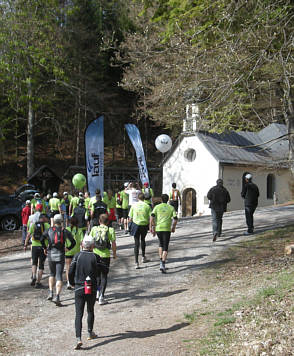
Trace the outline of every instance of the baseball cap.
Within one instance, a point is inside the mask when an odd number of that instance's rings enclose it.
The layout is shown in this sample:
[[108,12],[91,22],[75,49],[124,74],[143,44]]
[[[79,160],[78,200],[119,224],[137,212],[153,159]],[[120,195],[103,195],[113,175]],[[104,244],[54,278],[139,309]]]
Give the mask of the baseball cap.
[[82,192],[79,192],[79,197],[83,198],[83,196],[84,196]]
[[68,195],[68,192],[64,192],[63,195]]
[[249,173],[245,175],[245,178],[249,180],[250,179],[252,179],[252,175]]
[[130,184],[127,182],[126,182],[124,183],[124,187],[126,187]]
[[53,195],[53,197],[58,197],[58,193],[56,192],[54,192]]
[[40,194],[39,193],[35,193],[34,196],[34,198],[40,198]]
[[30,200],[26,200],[25,204],[26,202],[26,205],[28,205],[30,204]]

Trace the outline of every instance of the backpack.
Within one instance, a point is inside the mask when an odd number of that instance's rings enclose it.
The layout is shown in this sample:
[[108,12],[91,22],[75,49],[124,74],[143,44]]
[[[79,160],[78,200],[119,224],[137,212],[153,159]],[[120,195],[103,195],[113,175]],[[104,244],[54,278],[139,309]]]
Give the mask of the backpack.
[[101,201],[99,202],[97,202],[93,204],[94,210],[94,216],[95,218],[99,218],[100,215],[106,213],[107,213],[107,209],[103,202]]
[[120,193],[117,193],[117,198],[116,202],[120,207],[122,205],[122,201],[121,198]]
[[104,249],[110,249],[111,247],[111,245],[109,239],[109,231],[108,227],[104,226],[98,226],[96,234],[94,240],[95,248],[103,250]]
[[149,188],[145,188],[144,191],[144,198],[147,200],[151,199],[151,195],[150,190]]
[[73,216],[77,218],[78,222],[78,227],[81,228],[85,227],[86,226],[86,222],[85,215],[86,211],[85,208],[79,207],[78,207],[74,209],[74,214]]
[[58,229],[54,226],[53,228],[52,226],[52,230],[54,234],[54,236],[53,240],[51,240],[52,247],[54,247],[58,249],[61,249],[64,245],[64,240],[63,231],[62,229]]
[[41,237],[44,231],[44,223],[40,222],[36,222],[38,223],[35,223],[34,233],[33,236],[33,240],[40,240]]
[[177,202],[178,198],[178,191],[179,190],[176,189],[172,190],[172,200],[176,200]]

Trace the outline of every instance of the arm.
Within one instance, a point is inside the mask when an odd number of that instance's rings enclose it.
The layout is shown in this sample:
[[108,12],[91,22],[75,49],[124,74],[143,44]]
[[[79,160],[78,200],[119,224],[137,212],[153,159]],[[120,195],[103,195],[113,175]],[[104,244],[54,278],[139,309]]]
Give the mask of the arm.
[[116,254],[116,241],[112,241],[111,247],[112,245],[113,258],[115,259],[117,257]]
[[71,250],[76,244],[76,242],[71,233],[69,232],[71,231],[65,230],[64,231],[66,234],[66,239],[68,239],[69,240],[71,244],[70,245],[67,249],[67,250]]
[[151,214],[150,219],[149,225],[149,229],[153,236],[155,236],[156,232],[155,231],[155,214]]
[[72,286],[76,285],[75,284],[74,278],[75,276],[76,267],[77,259],[77,255],[75,255],[70,265],[68,275],[69,281]]
[[28,244],[29,238],[30,240],[31,235],[30,230],[27,234],[24,245],[24,251],[26,251]]
[[173,217],[173,221],[171,231],[172,232],[174,233],[175,231],[178,220],[177,216],[175,217]]

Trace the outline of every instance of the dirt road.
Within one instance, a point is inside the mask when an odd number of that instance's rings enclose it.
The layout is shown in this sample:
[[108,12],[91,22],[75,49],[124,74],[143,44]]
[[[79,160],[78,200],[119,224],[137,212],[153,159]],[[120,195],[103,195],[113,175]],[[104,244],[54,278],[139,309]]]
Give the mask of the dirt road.
[[[184,340],[195,336],[189,324],[185,322],[184,314],[197,309],[202,297],[198,290],[205,287],[205,281],[198,282],[199,272],[217,262],[225,262],[220,252],[229,245],[248,238],[243,236],[244,228],[244,212],[235,212],[224,215],[223,235],[216,243],[212,243],[210,217],[182,220],[171,240],[168,264],[168,274],[160,274],[157,253],[157,238],[147,235],[147,254],[151,262],[142,265],[139,270],[134,270],[133,239],[118,232],[117,236],[118,252],[118,260],[112,261],[108,287],[106,292],[109,304],[104,306],[95,305],[95,330],[99,336],[97,340],[86,341],[86,321],[84,317],[84,350],[74,352],[74,292],[64,290],[62,294],[63,307],[59,308],[46,300],[48,289],[36,290],[29,286],[30,278],[30,253],[21,253],[0,258],[0,271],[1,275],[0,286],[0,318],[7,327],[8,337],[14,341],[15,350],[10,354],[19,355],[54,355],[58,353],[65,355],[85,353],[89,355],[118,356],[156,356],[167,355],[178,356],[189,355],[189,350],[185,348]],[[294,223],[294,206],[258,209],[255,215],[256,232]],[[48,269],[47,264],[45,270],[44,284],[47,285]],[[216,294],[207,297],[214,300]]]

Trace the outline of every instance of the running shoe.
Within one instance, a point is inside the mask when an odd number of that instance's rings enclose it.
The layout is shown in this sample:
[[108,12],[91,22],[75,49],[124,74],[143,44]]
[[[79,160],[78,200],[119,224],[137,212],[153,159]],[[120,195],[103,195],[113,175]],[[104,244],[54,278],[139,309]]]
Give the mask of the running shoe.
[[48,301],[52,301],[53,297],[53,291],[49,291],[49,294],[47,298]]
[[101,295],[99,298],[98,304],[101,305],[109,304],[108,303],[106,299],[105,301],[105,298]]
[[98,337],[97,333],[96,335],[93,331],[89,332],[88,331],[88,335],[87,340],[97,339]]
[[32,278],[31,285],[31,286],[35,286],[36,282],[36,278]]
[[143,258],[142,256],[142,263],[146,263],[151,261],[147,259],[145,255]]
[[215,242],[217,238],[218,234],[216,233],[214,233],[213,236],[213,242]]
[[164,265],[161,269],[161,272],[164,274],[166,274],[166,269]]
[[135,263],[135,269],[139,269],[140,267],[139,268],[139,263]]
[[61,306],[60,297],[59,295],[56,295],[54,302],[55,302],[56,306]]
[[127,232],[129,231],[125,230],[125,235],[129,233]]
[[81,340],[82,339],[77,339],[76,346],[75,344],[74,350],[78,350],[82,348],[81,347],[83,344]]
[[39,282],[36,282],[35,287],[36,289],[40,289],[44,286]]
[[72,290],[72,287],[68,281],[67,284],[67,290]]
[[160,261],[160,271],[162,271],[163,267],[164,269],[163,263],[164,262]]

